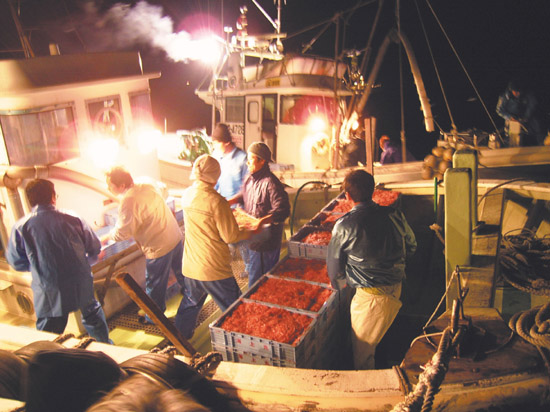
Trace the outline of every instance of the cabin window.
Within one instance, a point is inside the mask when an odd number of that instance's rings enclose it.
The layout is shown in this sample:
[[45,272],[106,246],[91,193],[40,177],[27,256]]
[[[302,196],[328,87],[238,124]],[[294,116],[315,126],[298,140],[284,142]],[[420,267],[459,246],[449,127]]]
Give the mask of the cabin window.
[[8,161],[10,165],[23,166],[48,165],[79,157],[78,140],[75,127],[74,110],[73,105],[64,105],[55,107],[39,108],[7,113],[0,112],[0,123],[6,146]]
[[242,96],[240,97],[228,97],[226,100],[226,105],[225,122],[230,123],[244,123],[245,115],[244,116],[245,108],[245,100]]
[[276,124],[275,122],[277,118],[276,111],[277,104],[276,103],[276,95],[263,95],[262,99],[262,105],[263,109],[262,116],[262,141],[266,143],[272,150],[273,157],[276,159],[277,154],[276,147],[277,149],[276,138]]
[[120,96],[111,96],[109,97],[105,97],[98,100],[91,100],[86,102],[90,121],[95,132],[106,138],[113,138],[121,142],[123,138],[123,124]]
[[153,123],[152,107],[151,102],[150,95],[148,91],[144,91],[129,95],[132,117],[134,125],[141,124],[145,124],[152,125]]
[[259,114],[260,112],[259,107],[259,103],[256,101],[250,101],[248,104],[248,122],[251,123],[258,123],[259,121]]
[[324,96],[298,95],[281,96],[281,123],[295,125],[306,125],[312,115],[320,115],[326,118],[330,123],[334,123],[338,114],[336,99]]

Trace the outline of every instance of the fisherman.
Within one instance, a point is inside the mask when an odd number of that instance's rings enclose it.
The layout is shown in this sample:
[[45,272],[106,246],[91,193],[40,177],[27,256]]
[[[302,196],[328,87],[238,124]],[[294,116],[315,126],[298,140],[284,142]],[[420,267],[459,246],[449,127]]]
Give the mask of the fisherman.
[[[115,226],[103,241],[110,239],[117,241],[133,238],[140,247],[146,258],[146,293],[157,305],[163,313],[166,308],[166,292],[171,268],[180,287],[184,286],[182,271],[183,241],[183,235],[176,219],[161,194],[154,185],[147,183],[135,184],[131,175],[124,167],[116,166],[109,170],[106,174],[108,189],[115,195],[122,196],[118,211],[118,218]],[[145,322],[153,323],[146,315]]]
[[81,311],[83,326],[91,337],[100,342],[111,343],[109,332],[104,312],[100,304],[94,297],[93,279],[90,263],[96,260],[101,250],[100,240],[85,221],[71,213],[56,209],[57,196],[53,182],[43,179],[34,179],[27,184],[25,192],[32,209],[31,213],[21,219],[13,226],[6,253],[7,262],[17,271],[30,271],[32,276],[32,287],[34,298],[34,309],[37,317],[36,329],[59,334],[63,333],[67,324],[69,312]]
[[186,189],[182,197],[182,206],[184,214],[185,236],[183,271],[185,278],[184,296],[176,315],[175,323],[177,328],[187,340],[193,336],[197,318],[207,296],[210,295],[223,313],[240,295],[240,289],[233,275],[231,265],[231,255],[227,244],[239,242],[251,236],[252,232],[240,229],[228,203],[214,188],[221,172],[219,162],[211,156],[204,154],[197,158],[193,165],[191,177],[194,182],[192,186]]
[[362,166],[366,165],[366,147],[364,138],[358,133],[353,133],[350,137],[350,141],[344,148],[342,157],[343,159],[343,167],[349,167]]
[[[536,113],[537,107],[537,100],[535,96],[532,92],[527,90],[518,82],[510,82],[504,92],[500,95],[497,103],[496,110],[499,116],[505,119],[505,129],[509,142],[509,146],[530,146],[543,145],[545,137],[541,124]],[[514,137],[511,128],[514,122],[519,123],[520,129],[517,136],[525,136],[524,141],[514,142]]]
[[361,169],[349,172],[342,183],[346,199],[354,204],[352,210],[338,220],[333,229],[327,253],[327,269],[333,288],[340,290],[347,286],[355,288],[355,294],[351,303],[352,348],[355,369],[374,369],[375,349],[393,322],[402,304],[400,300],[402,282],[405,277],[405,260],[416,251],[416,239],[402,212],[391,207],[379,206],[372,201],[374,182],[373,176]]
[[279,260],[285,219],[290,215],[290,205],[288,196],[282,183],[270,170],[269,165],[271,161],[271,150],[264,142],[254,142],[249,146],[247,164],[250,174],[245,180],[240,193],[229,200],[229,204],[242,203],[246,213],[256,218],[261,218],[264,224],[270,223],[270,227],[266,228],[266,232],[248,242],[249,254],[249,288],[253,285],[260,277],[271,269]]
[[240,190],[243,182],[248,173],[246,152],[235,145],[232,139],[232,136],[228,126],[223,123],[218,123],[212,133],[212,141],[214,149],[212,156],[219,162],[221,170],[221,174],[214,188],[227,200],[237,194]]
[[[382,135],[379,141],[379,146],[382,151],[380,159],[380,164],[402,163],[402,150],[401,146],[393,141],[386,135]],[[406,153],[407,161],[414,161],[416,160],[412,154],[407,150]]]
[[[212,156],[218,160],[221,170],[221,174],[214,188],[225,198],[229,199],[239,193],[243,182],[248,173],[246,152],[236,146],[234,143],[228,126],[223,123],[218,123],[212,133],[212,142],[214,150]],[[235,245],[230,245],[230,249],[234,250],[238,249],[246,269],[239,275],[244,278],[248,277],[249,264],[248,253],[248,249],[243,241]]]

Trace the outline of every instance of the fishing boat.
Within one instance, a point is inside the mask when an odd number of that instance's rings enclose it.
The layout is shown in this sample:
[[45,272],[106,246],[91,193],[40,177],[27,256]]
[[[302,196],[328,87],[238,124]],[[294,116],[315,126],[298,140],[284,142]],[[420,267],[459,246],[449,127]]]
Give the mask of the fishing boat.
[[[550,380],[544,358],[536,347],[512,331],[502,319],[510,318],[514,311],[527,311],[548,301],[547,297],[509,287],[495,276],[502,270],[497,263],[499,240],[511,229],[534,227],[541,232],[547,224],[540,216],[535,205],[547,202],[549,186],[516,182],[496,189],[479,186],[480,212],[478,217],[484,221],[485,230],[472,231],[472,219],[463,211],[470,209],[470,182],[461,169],[450,169],[442,197],[445,205],[445,255],[441,254],[443,247],[426,226],[432,219],[432,195],[421,195],[419,186],[401,187],[401,207],[410,220],[419,242],[419,262],[409,264],[403,302],[403,309],[379,347],[384,349],[385,367],[374,370],[358,371],[334,367],[327,369],[296,368],[232,361],[221,361],[209,376],[219,390],[237,400],[250,410],[302,410],[309,408],[322,411],[362,410],[367,411],[400,410],[399,405],[429,404],[432,410],[468,411],[473,410],[514,410],[521,406],[541,411],[548,407],[548,391]],[[3,324],[1,348],[15,349],[37,340],[53,340],[55,335]],[[120,363],[144,351],[92,342],[88,349],[102,351]],[[445,344],[453,341],[442,332],[450,333],[454,328],[459,344],[445,360],[436,361],[445,351]],[[436,309],[438,300],[444,295],[442,315],[428,323],[424,306]],[[63,344],[73,348],[82,344],[79,339],[70,339]],[[339,358],[338,353],[327,352],[325,362]],[[176,355],[179,359],[191,363],[191,356]],[[345,340],[340,334],[337,341],[345,349]],[[448,270],[459,266],[459,273]],[[198,342],[196,335],[190,342]]]
[[[12,225],[31,210],[23,189],[28,179],[45,178],[53,180],[59,197],[57,207],[75,211],[87,221],[99,235],[106,233],[116,218],[116,198],[108,192],[104,179],[104,172],[115,161],[125,165],[137,176],[160,179],[156,153],[150,141],[155,139],[156,132],[153,127],[148,80],[158,77],[159,73],[143,73],[139,53],[98,53],[82,55],[57,55],[18,60],[0,60],[0,72],[4,80],[0,92],[0,114],[3,140],[1,168],[3,177],[1,195],[6,209],[2,219],[1,308],[9,316],[23,317],[32,324],[35,317],[33,306],[30,274],[12,271],[3,256]],[[96,288],[108,317],[119,311],[131,301],[125,293],[109,286],[113,273],[120,269],[135,273],[140,284],[144,283],[145,260],[134,241],[127,241],[105,247],[101,258],[93,267]],[[79,332],[83,329],[77,317],[71,316],[69,329]],[[166,199],[170,203],[174,206],[174,199]]]
[[[418,405],[435,410],[461,411],[526,408],[545,411],[550,403],[550,380],[546,351],[531,343],[520,326],[513,333],[506,323],[516,314],[546,304],[548,297],[533,289],[520,290],[503,280],[499,256],[505,236],[512,230],[532,230],[541,237],[548,233],[550,186],[535,180],[532,175],[483,178],[480,159],[490,155],[467,144],[457,149],[442,181],[422,179],[422,162],[390,166],[375,166],[372,156],[365,166],[385,188],[400,193],[400,205],[417,236],[419,247],[416,256],[408,263],[402,310],[381,344],[377,370],[353,371],[339,354],[319,348],[324,357],[317,368],[291,368],[273,364],[276,358],[269,358],[262,364],[223,360],[207,375],[220,391],[255,411],[289,410],[352,411],[420,410]],[[147,82],[159,74],[142,72],[138,53],[118,55],[63,56],[3,62],[7,74],[26,80],[3,87],[0,109],[6,154],[3,194],[6,211],[3,215],[2,245],[6,244],[11,224],[28,209],[20,188],[27,179],[37,176],[52,178],[59,187],[60,203],[75,210],[100,228],[112,221],[112,199],[102,184],[101,169],[73,151],[93,138],[87,133],[100,131],[122,143],[122,152],[131,171],[149,167],[147,173],[173,187],[186,185],[190,161],[136,153],[138,138],[129,132],[150,113]],[[276,46],[284,34],[277,32],[262,43],[274,61],[244,69],[234,56],[252,52],[242,32],[235,53],[226,59],[232,76],[219,73],[212,86],[196,93],[213,104],[213,119],[228,123],[240,147],[262,139],[272,145],[276,158],[276,172],[288,186],[294,205],[286,241],[290,243],[294,230],[306,225],[340,193],[339,184],[349,169],[331,168],[339,162],[330,142],[339,141],[351,126],[348,103],[355,93],[337,80],[344,67],[331,59],[283,56]],[[103,295],[107,316],[112,319],[131,299],[112,281],[116,274],[129,273],[140,285],[144,271],[143,257],[135,244],[112,245],[111,254],[93,267],[97,296]],[[13,124],[19,115],[18,124],[25,125],[26,116],[79,120],[60,124],[71,130],[70,149],[53,160],[46,156],[57,152],[46,143],[34,152],[45,157],[39,161],[16,156],[13,127],[6,132],[4,124]],[[30,275],[13,272],[3,261],[1,298],[5,313],[16,307],[17,316],[33,321]],[[53,340],[55,335],[1,323],[0,348],[15,350],[37,340]],[[305,121],[286,122],[283,113],[295,106],[311,107],[325,118],[339,119],[338,126],[308,134]],[[221,314],[215,313],[199,327],[189,344],[204,354],[212,349],[210,324]],[[106,353],[120,363],[144,351],[118,345],[112,346],[93,342],[86,348]],[[539,148],[522,158],[525,166],[547,148]],[[509,148],[509,161],[527,152],[520,148]],[[345,329],[334,341],[345,350]],[[62,343],[67,347],[80,346],[80,339],[73,338]],[[37,78],[27,73],[45,73],[49,66],[51,75]],[[80,337],[77,315],[74,328],[68,329]],[[184,347],[178,358],[190,363]],[[6,408],[21,405],[12,400],[5,400]],[[443,141],[456,144],[456,133]],[[345,323],[345,312],[333,320]],[[63,76],[57,83],[48,83],[57,78],[52,72]],[[299,96],[313,96],[299,104]],[[301,190],[307,183],[316,190]],[[287,257],[293,256],[287,242]]]

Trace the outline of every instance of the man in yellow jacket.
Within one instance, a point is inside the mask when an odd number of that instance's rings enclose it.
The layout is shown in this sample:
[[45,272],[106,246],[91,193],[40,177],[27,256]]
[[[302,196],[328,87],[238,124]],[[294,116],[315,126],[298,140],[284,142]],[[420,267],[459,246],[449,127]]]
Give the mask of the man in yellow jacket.
[[183,265],[183,272],[185,285],[183,298],[175,318],[176,327],[185,338],[190,339],[194,331],[198,315],[209,293],[223,313],[240,295],[240,290],[231,270],[231,255],[228,245],[248,238],[254,232],[240,229],[226,199],[214,189],[221,172],[219,162],[209,155],[202,155],[194,162],[191,177],[195,182],[182,194],[182,207],[184,214],[185,235]]

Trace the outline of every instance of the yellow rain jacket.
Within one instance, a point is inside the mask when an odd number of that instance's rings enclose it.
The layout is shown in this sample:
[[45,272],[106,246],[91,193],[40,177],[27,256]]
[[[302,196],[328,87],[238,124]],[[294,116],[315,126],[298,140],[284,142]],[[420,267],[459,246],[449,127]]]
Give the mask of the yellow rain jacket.
[[231,255],[228,247],[228,243],[235,243],[245,239],[247,235],[246,231],[239,229],[228,202],[214,189],[213,185],[198,180],[182,194],[182,207],[184,214],[185,236],[183,266],[183,276],[202,281],[211,281],[225,279],[233,276],[231,268]]

